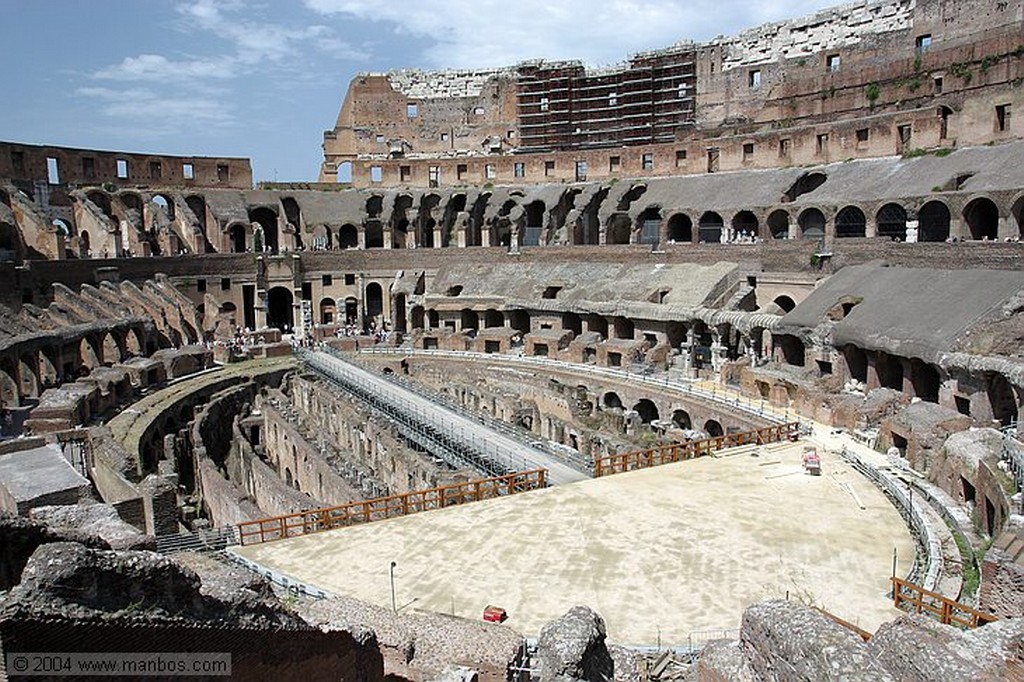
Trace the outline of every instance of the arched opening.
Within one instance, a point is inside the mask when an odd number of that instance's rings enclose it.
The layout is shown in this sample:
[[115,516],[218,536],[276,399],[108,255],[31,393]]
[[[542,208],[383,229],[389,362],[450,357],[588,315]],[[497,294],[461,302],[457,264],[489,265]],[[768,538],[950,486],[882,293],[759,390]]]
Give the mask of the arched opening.
[[865,215],[861,209],[855,206],[846,206],[837,213],[835,221],[835,236],[838,238],[854,238],[866,236],[866,219]]
[[659,419],[659,411],[654,402],[649,399],[644,398],[639,401],[633,406],[633,410],[637,412],[641,419],[642,423],[647,424]]
[[310,248],[314,250],[331,250],[333,246],[333,241],[332,232],[329,226],[325,224],[319,224],[314,227],[312,233],[312,238],[310,244]]
[[439,319],[439,315],[437,310],[432,309],[427,312],[427,323],[429,328],[434,329],[438,328],[440,326]]
[[510,325],[510,327],[523,334],[526,334],[530,332],[530,316],[528,312],[524,310],[513,310],[508,313]]
[[918,214],[919,226],[918,240],[924,242],[944,242],[950,237],[950,213],[946,205],[939,201],[928,201],[920,210]]
[[247,249],[247,227],[239,222],[231,226],[229,232],[232,252],[237,253],[244,253]]
[[410,312],[411,325],[412,329],[423,329],[424,325],[424,308],[419,305],[414,305]]
[[915,396],[924,401],[938,403],[941,380],[937,368],[917,358],[913,358],[910,364],[911,380]]
[[540,240],[545,224],[545,218],[546,206],[544,201],[536,200],[526,205],[525,210],[525,214],[526,220],[524,228],[524,233],[521,241],[524,246],[535,246],[540,244]]
[[822,211],[816,208],[808,208],[799,215],[798,220],[802,239],[823,239],[825,235],[825,230],[826,220]]
[[23,259],[20,234],[17,228],[12,224],[5,222],[0,222],[0,262],[16,262],[20,263]]
[[907,218],[905,209],[901,205],[893,203],[889,203],[882,206],[876,215],[877,235],[879,237],[895,241],[906,241],[906,224]]
[[101,353],[100,348],[95,339],[87,336],[82,338],[79,344],[79,356],[82,366],[90,371],[102,365]]
[[276,255],[279,251],[278,216],[273,210],[267,207],[259,207],[249,211],[249,220],[253,223],[257,223],[262,229],[263,234],[262,249],[263,250]]
[[986,198],[977,198],[968,203],[964,208],[963,217],[969,228],[972,240],[996,240],[998,236],[999,211],[994,202]]
[[987,391],[993,418],[1003,426],[1009,426],[1017,421],[1019,414],[1018,401],[1013,387],[1002,374],[992,374],[988,376]]
[[409,221],[405,218],[401,218],[396,223],[392,231],[392,248],[397,249],[401,249],[406,247],[408,238],[408,233]]
[[114,218],[111,206],[111,197],[104,192],[97,190],[91,190],[86,195],[87,199],[103,212],[103,214],[112,219]]
[[267,326],[278,328],[283,332],[291,332],[293,322],[293,293],[288,287],[278,286],[270,289],[267,293]]
[[902,391],[903,387],[903,367],[900,358],[888,355],[887,353],[879,352],[876,357],[875,367],[880,386],[898,391]]
[[744,210],[735,214],[732,220],[732,228],[734,235],[734,239],[742,241],[747,241],[751,240],[758,235],[759,227],[759,221],[752,211]]
[[1016,200],[1011,208],[1011,213],[1017,225],[1017,233],[1020,238],[1024,239],[1024,195]]
[[638,216],[637,223],[637,227],[639,230],[641,244],[654,245],[658,244],[660,240],[660,233],[662,218],[660,210],[656,207],[648,207]]
[[615,317],[613,320],[614,338],[619,339],[632,340],[635,336],[635,325],[631,319],[623,317]]
[[109,366],[115,363],[121,362],[122,358],[122,354],[113,333],[108,333],[101,336],[102,340],[101,347],[103,364]]
[[796,306],[795,302],[789,295],[780,295],[773,299],[773,303],[782,313],[787,313],[793,310]]
[[394,298],[394,307],[393,311],[394,321],[394,329],[399,332],[407,332],[407,326],[406,312],[407,304],[407,298],[405,293],[397,293]]
[[492,309],[487,309],[484,314],[485,328],[504,327],[504,316],[502,312]]
[[619,244],[629,244],[632,226],[628,214],[616,213],[609,219],[606,231],[606,244],[612,245]]
[[364,230],[365,234],[365,245],[367,249],[372,248],[384,248],[384,233],[382,223],[378,220],[371,220],[366,222]]
[[722,231],[724,223],[722,218],[718,213],[711,211],[706,211],[700,218],[698,226],[699,241],[702,243],[720,243],[722,240]]
[[602,404],[605,409],[622,409],[622,401],[617,393],[609,391],[610,392],[605,393],[602,399]]
[[673,411],[672,418],[672,423],[678,428],[686,430],[692,429],[692,422],[690,414],[685,409],[677,409]]
[[678,213],[672,216],[669,220],[667,228],[669,241],[676,243],[689,243],[693,241],[693,228],[692,221],[686,214]]
[[774,337],[775,347],[780,350],[783,362],[788,365],[802,367],[805,365],[806,355],[804,343],[797,336],[786,334],[781,334]]
[[597,333],[604,339],[608,339],[608,324],[607,319],[602,316],[594,314],[586,316],[587,331],[590,332]]
[[472,330],[477,330],[479,327],[479,318],[477,313],[470,309],[462,309],[460,313],[461,330],[465,331]]
[[353,166],[351,161],[343,161],[337,165],[336,180],[339,183],[352,183],[352,178]]
[[365,300],[366,320],[364,326],[369,324],[372,321],[376,321],[383,313],[383,288],[378,282],[371,282],[366,286],[365,293]]
[[175,220],[175,207],[173,200],[162,194],[157,194],[152,196],[151,203],[156,211],[163,214],[167,221],[171,221]]
[[867,375],[868,361],[866,351],[852,345],[845,345],[842,350],[847,366],[851,378],[863,383],[867,383]]
[[709,437],[719,437],[724,435],[724,430],[720,422],[714,419],[708,419],[704,425],[704,432],[708,434]]
[[319,308],[319,312],[320,324],[327,325],[335,324],[336,318],[336,303],[334,299],[329,297],[325,297],[320,301]]
[[20,395],[23,397],[38,397],[40,393],[40,384],[38,374],[39,364],[31,354],[20,356],[18,366],[18,376],[20,380]]
[[565,312],[562,316],[561,326],[563,330],[571,331],[577,338],[582,332],[582,319],[578,314],[570,312]]
[[772,239],[788,239],[789,235],[789,225],[790,217],[788,212],[783,210],[776,210],[769,215],[766,222]]
[[799,197],[805,194],[812,192],[823,184],[827,180],[827,176],[823,172],[815,172],[806,173],[799,177],[789,189],[785,192],[781,198],[781,203],[789,203],[794,201]]
[[338,232],[338,245],[340,249],[350,249],[358,247],[358,229],[353,224],[343,224]]
[[345,300],[345,323],[349,325],[356,325],[358,322],[358,303],[356,297],[347,297]]
[[5,406],[15,406],[20,405],[18,385],[14,379],[16,372],[14,367],[10,360],[6,358],[0,360],[0,402]]

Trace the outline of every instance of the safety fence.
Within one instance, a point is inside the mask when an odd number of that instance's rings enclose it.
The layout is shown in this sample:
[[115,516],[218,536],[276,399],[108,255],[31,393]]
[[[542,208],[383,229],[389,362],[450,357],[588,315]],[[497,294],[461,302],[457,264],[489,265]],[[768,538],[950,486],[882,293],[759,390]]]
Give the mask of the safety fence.
[[749,444],[765,444],[794,438],[798,436],[800,427],[797,421],[753,430],[663,446],[657,448],[613,454],[595,458],[594,465],[594,478],[696,458],[721,449]]
[[894,604],[895,608],[912,609],[916,613],[925,613],[935,618],[944,624],[949,624],[963,628],[974,628],[998,620],[996,616],[979,611],[971,607],[928,590],[920,586],[894,576],[891,578],[893,585]]
[[537,469],[510,474],[349,503],[341,505],[239,523],[238,535],[241,545],[250,545],[344,527],[482,500],[544,488],[547,481],[547,469]]

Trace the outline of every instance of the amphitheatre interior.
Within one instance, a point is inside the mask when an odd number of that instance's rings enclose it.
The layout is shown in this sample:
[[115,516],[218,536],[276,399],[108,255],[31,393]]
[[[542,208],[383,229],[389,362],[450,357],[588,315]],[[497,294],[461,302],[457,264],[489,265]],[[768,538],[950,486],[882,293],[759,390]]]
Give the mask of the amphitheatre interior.
[[[856,3],[703,43],[681,42],[606,70],[538,59],[499,70],[367,73],[354,77],[325,140],[318,183],[254,183],[249,159],[169,156],[0,142],[0,498],[9,534],[34,532],[1,566],[0,640],[8,651],[65,637],[54,622],[83,627],[105,609],[113,634],[149,627],[185,643],[194,635],[236,653],[237,669],[268,676],[276,664],[231,642],[232,628],[300,648],[305,679],[358,668],[361,679],[434,679],[454,664],[487,679],[554,679],[545,653],[552,622],[580,603],[602,614],[601,639],[630,647],[608,654],[617,679],[799,679],[764,672],[842,640],[838,656],[866,679],[949,679],[1022,670],[1024,430],[1024,115],[1024,15],[1022,1],[882,0]],[[70,595],[68,570],[48,572],[44,561],[72,555],[107,588],[125,578],[122,552],[162,553],[128,590],[143,614]],[[241,594],[247,620],[213,631],[210,601]],[[164,612],[161,599],[187,583],[194,624]],[[968,661],[937,631],[960,623],[981,654]],[[665,677],[664,646],[690,677]],[[490,605],[505,609],[502,626],[478,622]],[[936,677],[900,677],[898,669],[931,666]],[[931,643],[926,655],[890,633]],[[58,619],[57,597],[75,608]]]

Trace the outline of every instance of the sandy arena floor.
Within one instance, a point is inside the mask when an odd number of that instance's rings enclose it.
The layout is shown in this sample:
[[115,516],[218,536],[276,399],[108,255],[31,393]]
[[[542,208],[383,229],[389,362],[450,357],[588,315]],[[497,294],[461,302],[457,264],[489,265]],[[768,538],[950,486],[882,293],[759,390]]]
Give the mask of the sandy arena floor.
[[786,596],[814,604],[871,631],[897,614],[886,597],[894,548],[898,554],[898,575],[906,575],[915,552],[912,539],[898,514],[882,493],[833,454],[824,453],[822,477],[804,475],[800,463],[802,444],[780,446],[757,457],[748,453],[691,461],[293,539],[240,548],[237,552],[299,580],[390,607],[389,564],[394,560],[398,607],[436,610],[476,618],[489,603],[507,608],[510,626],[529,636],[576,604],[588,604],[605,617],[611,641],[627,644],[686,644],[688,633],[737,626],[745,605],[764,598]]

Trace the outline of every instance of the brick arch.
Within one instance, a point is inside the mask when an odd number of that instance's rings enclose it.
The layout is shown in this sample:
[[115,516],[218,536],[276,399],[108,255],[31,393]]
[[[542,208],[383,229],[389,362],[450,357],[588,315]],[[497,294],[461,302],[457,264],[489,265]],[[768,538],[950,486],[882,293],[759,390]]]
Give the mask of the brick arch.
[[1010,216],[1016,224],[1016,232],[1015,236],[1020,239],[1024,239],[1024,191],[1015,196],[1010,205]]
[[994,240],[998,238],[999,221],[1004,215],[1004,211],[1000,209],[999,205],[989,194],[979,194],[968,197],[964,203],[961,214],[966,230],[965,238],[976,240],[981,240],[985,239]]

